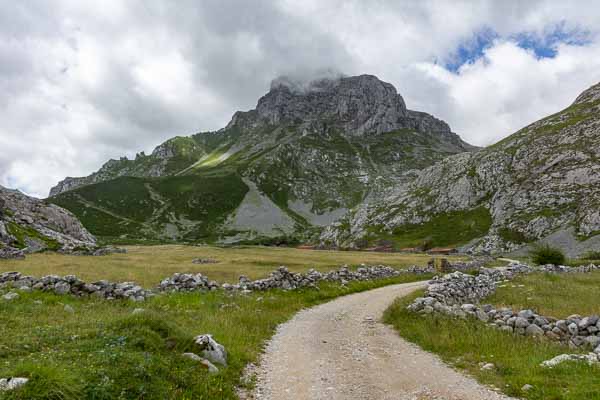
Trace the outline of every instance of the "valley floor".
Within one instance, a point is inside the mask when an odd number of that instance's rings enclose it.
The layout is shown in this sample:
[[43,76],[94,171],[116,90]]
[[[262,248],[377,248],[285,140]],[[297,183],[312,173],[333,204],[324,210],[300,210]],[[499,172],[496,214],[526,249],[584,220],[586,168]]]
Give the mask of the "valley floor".
[[[165,294],[139,303],[117,300],[110,301],[93,298],[79,298],[51,293],[17,291],[20,297],[10,301],[0,300],[0,377],[24,376],[32,380],[19,391],[0,393],[0,399],[235,399],[235,387],[241,383],[242,371],[248,363],[256,362],[264,344],[273,334],[277,326],[290,318],[298,311],[343,295],[392,284],[426,279],[430,276],[406,274],[399,277],[367,282],[351,282],[345,287],[331,283],[321,283],[318,288],[285,292],[276,290],[246,294],[224,292]],[[218,281],[236,281],[241,274],[254,278],[265,277],[278,266],[284,264],[294,271],[303,271],[313,267],[322,270],[335,269],[342,264],[357,265],[361,263],[391,265],[399,268],[415,264],[425,265],[430,256],[357,252],[312,251],[285,248],[245,247],[228,248],[181,246],[130,246],[127,253],[97,257],[60,255],[51,253],[31,255],[24,260],[0,261],[0,272],[13,270],[36,276],[73,274],[88,281],[103,279],[119,282],[131,279],[149,288],[176,272],[201,272]],[[205,369],[181,354],[191,349],[193,337],[210,332],[229,351],[229,365],[215,375],[209,375]],[[194,258],[215,259],[217,264],[192,264]],[[143,312],[132,313],[137,308],[143,308]],[[9,289],[0,289],[1,295]]]
[[[200,273],[215,281],[236,283],[241,274],[253,279],[264,278],[279,266],[287,266],[291,272],[304,272],[311,268],[323,271],[335,269],[344,264],[355,266],[363,263],[371,265],[382,264],[398,268],[414,265],[425,266],[432,257],[424,254],[379,253],[371,252],[302,250],[293,248],[250,246],[227,247],[169,245],[160,246],[126,246],[127,254],[113,254],[99,257],[63,255],[51,253],[29,255],[25,260],[0,260],[0,272],[15,271],[38,277],[51,274],[62,275],[73,274],[86,281],[92,281],[104,279],[116,282],[133,281],[147,288],[155,287],[162,279],[175,273]],[[193,264],[192,260],[197,258],[211,259],[217,262],[209,264]],[[461,257],[445,257],[454,261]]]

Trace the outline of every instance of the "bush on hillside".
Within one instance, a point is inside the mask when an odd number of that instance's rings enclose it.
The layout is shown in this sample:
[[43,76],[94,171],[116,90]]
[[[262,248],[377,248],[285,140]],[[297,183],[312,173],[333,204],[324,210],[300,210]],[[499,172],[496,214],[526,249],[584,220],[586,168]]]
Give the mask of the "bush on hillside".
[[542,265],[548,264],[561,265],[565,264],[566,259],[565,255],[561,249],[546,244],[535,247],[530,253],[532,260],[535,264]]

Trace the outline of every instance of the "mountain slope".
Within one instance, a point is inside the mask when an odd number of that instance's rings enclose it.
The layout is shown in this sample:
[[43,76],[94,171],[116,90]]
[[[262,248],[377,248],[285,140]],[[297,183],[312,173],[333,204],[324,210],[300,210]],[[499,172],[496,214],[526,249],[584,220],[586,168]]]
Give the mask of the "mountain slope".
[[490,251],[510,251],[542,239],[565,248],[572,257],[600,244],[600,150],[600,83],[583,92],[571,106],[560,112],[532,124],[494,145],[476,152],[452,156],[420,172],[412,179],[389,190],[383,201],[368,202],[357,209],[347,219],[332,226],[322,235],[322,241],[344,246],[388,240],[399,247],[420,245],[425,239],[431,241],[428,245],[440,246],[469,244],[469,249]]
[[402,98],[393,86],[369,75],[321,80],[303,84],[282,77],[274,81],[269,92],[259,100],[255,110],[235,113],[227,127],[216,132],[199,133],[190,137],[173,139],[160,146],[150,156],[140,155],[134,160],[109,161],[100,171],[86,178],[68,178],[52,189],[50,201],[72,210],[93,233],[101,235],[171,239],[237,241],[268,237],[309,236],[335,221],[368,198],[377,198],[384,188],[407,180],[414,170],[425,168],[447,156],[476,149],[461,140],[445,123],[425,113],[408,110]]
[[16,190],[10,190],[0,186],[0,258],[18,255],[21,251],[32,252],[47,250],[59,250],[68,251],[79,248],[96,248],[96,240],[71,213],[61,208],[43,201],[29,197]]

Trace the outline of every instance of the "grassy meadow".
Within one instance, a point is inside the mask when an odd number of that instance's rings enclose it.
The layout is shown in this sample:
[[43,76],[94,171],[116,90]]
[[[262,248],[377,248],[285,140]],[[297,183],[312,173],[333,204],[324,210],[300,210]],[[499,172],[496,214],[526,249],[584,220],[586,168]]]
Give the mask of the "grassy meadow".
[[[245,295],[217,292],[161,295],[142,303],[61,296],[42,292],[21,293],[19,299],[10,302],[0,301],[0,377],[20,376],[32,379],[22,389],[0,393],[1,400],[150,399],[236,399],[235,389],[241,382],[242,371],[248,363],[257,361],[266,340],[272,336],[277,325],[287,320],[300,309],[318,304],[342,295],[390,284],[427,279],[423,276],[406,275],[390,279],[367,282],[350,282],[346,288],[330,283],[321,284],[319,290],[311,289],[286,292],[276,290]],[[210,332],[229,352],[229,364],[212,376],[199,364],[181,356],[183,352],[194,351],[192,337]],[[146,311],[134,315],[132,310],[141,306]],[[72,306],[74,313],[65,309],[65,305]]]
[[[386,312],[384,319],[396,329],[402,337],[439,356],[447,363],[465,371],[482,382],[498,389],[511,396],[534,400],[600,400],[600,366],[590,366],[585,363],[564,363],[551,369],[541,367],[539,363],[564,353],[573,353],[577,351],[544,339],[535,339],[503,332],[476,321],[457,319],[442,315],[423,315],[410,312],[405,307],[422,292],[411,296],[397,300]],[[493,363],[495,368],[488,370],[481,370],[482,363]],[[556,301],[570,301],[557,294]],[[532,389],[525,391],[521,389],[527,384],[532,385]]]
[[[345,264],[352,266],[362,264],[383,264],[399,268],[415,265],[424,266],[431,257],[424,254],[412,254],[336,251],[303,250],[294,248],[247,246],[226,248],[206,246],[161,245],[163,246],[125,246],[129,252],[125,254],[115,254],[98,257],[65,255],[50,253],[29,255],[23,260],[0,260],[0,272],[17,271],[33,276],[74,274],[86,281],[105,279],[112,281],[133,281],[145,287],[154,287],[164,278],[176,272],[195,273],[199,272],[218,282],[237,282],[241,274],[253,279],[265,277],[278,266],[285,265],[292,271],[301,272],[313,268],[323,271],[331,270]],[[219,262],[215,264],[192,264],[193,258],[211,258]],[[459,257],[445,257],[453,260]]]
[[590,273],[576,274],[547,274],[537,273],[520,277],[499,287],[495,294],[484,300],[484,302],[496,305],[498,307],[510,307],[514,309],[534,309],[538,314],[560,318],[565,318],[572,314],[589,315],[600,315],[600,300],[598,296],[598,290],[600,286],[600,271]]

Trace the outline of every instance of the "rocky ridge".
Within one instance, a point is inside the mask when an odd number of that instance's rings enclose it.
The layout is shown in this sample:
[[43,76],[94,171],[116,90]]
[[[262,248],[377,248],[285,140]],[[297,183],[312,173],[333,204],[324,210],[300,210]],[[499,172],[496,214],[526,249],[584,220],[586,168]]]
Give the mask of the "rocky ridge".
[[10,190],[0,186],[0,258],[15,258],[22,257],[25,253],[29,253],[46,250],[54,250],[68,252],[76,250],[89,250],[97,247],[95,237],[89,233],[72,213],[55,205],[27,196],[17,190]]

